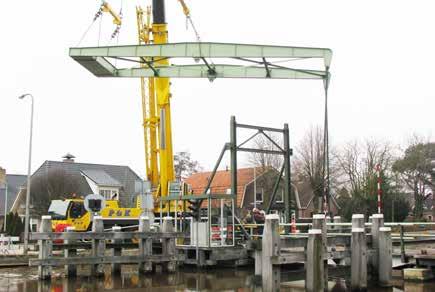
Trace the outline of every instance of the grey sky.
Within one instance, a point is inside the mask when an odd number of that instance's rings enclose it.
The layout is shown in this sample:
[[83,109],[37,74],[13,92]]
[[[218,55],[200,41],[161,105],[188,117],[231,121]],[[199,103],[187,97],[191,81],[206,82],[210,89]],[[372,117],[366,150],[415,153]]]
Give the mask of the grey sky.
[[[389,139],[394,143],[402,143],[413,132],[429,135],[434,132],[435,82],[434,2],[430,1],[362,1],[218,0],[186,0],[192,11],[193,17],[204,41],[291,45],[300,46],[329,47],[334,53],[331,70],[332,78],[330,89],[330,131],[332,144],[336,145],[352,139],[369,137]],[[16,98],[24,92],[31,92],[35,97],[35,115],[33,171],[45,160],[57,160],[67,152],[72,152],[82,162],[129,165],[143,176],[144,161],[140,94],[138,80],[98,79],[68,58],[68,47],[76,45],[98,9],[98,0],[75,1],[7,1],[3,3],[1,52],[3,69],[0,74],[0,165],[10,173],[26,173],[27,159],[29,103]],[[321,81],[220,80],[211,83],[204,79],[172,80],[172,100],[174,143],[175,151],[187,150],[207,168],[211,168],[224,142],[229,138],[229,115],[235,115],[240,122],[280,127],[287,121],[290,125],[292,147],[296,147],[298,141],[310,125],[321,124],[323,120],[323,93]],[[194,41],[192,29],[186,30],[185,19],[176,0],[166,0],[170,41]],[[118,44],[131,44],[137,41],[134,8],[136,4],[146,5],[149,1],[123,0],[124,23]],[[100,44],[105,45],[114,27],[107,15],[103,18]],[[97,45],[99,22],[97,21],[81,45]],[[113,6],[119,10],[122,0],[110,0]]]

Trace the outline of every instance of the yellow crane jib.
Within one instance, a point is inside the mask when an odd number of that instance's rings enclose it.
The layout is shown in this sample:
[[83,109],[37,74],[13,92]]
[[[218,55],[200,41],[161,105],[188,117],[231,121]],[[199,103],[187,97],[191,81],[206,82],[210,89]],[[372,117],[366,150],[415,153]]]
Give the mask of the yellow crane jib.
[[109,4],[108,2],[104,1],[103,1],[101,5],[101,8],[103,12],[106,12],[111,14],[113,18],[113,23],[119,26],[122,24],[122,20],[121,16],[116,13]]
[[183,13],[184,13],[186,17],[190,17],[190,11],[189,9],[184,1],[185,0],[178,0],[181,5],[183,9]]

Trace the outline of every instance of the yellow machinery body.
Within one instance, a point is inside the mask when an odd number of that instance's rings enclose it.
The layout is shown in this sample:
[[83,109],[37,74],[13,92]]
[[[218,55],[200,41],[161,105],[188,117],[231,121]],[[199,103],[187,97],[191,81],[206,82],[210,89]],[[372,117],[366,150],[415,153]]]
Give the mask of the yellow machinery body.
[[[52,217],[52,229],[56,231],[62,231],[56,229],[58,225],[65,227],[70,226],[74,227],[76,231],[86,231],[91,229],[91,213],[84,209],[84,199],[67,199],[65,200],[52,200],[49,210],[49,213]],[[107,200],[104,207],[99,214],[103,219],[105,227],[115,226],[125,226],[138,224],[138,220],[142,212],[141,208],[120,208],[117,200]]]

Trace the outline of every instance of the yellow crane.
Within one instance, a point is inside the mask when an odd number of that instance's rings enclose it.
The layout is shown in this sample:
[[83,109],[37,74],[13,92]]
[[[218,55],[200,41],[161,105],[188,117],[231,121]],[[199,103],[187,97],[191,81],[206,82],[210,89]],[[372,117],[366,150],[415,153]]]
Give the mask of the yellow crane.
[[[146,178],[152,185],[155,207],[155,212],[175,210],[175,201],[170,204],[163,204],[161,209],[159,197],[168,195],[170,182],[175,181],[172,135],[171,112],[170,100],[172,96],[170,90],[170,78],[154,77],[140,79],[140,84],[142,103],[144,138]],[[168,42],[168,34],[167,25],[165,17],[165,4],[164,0],[152,0],[152,6],[148,6],[145,10],[138,6],[136,8],[136,16],[139,44],[164,44]],[[109,13],[113,18],[113,22],[117,27],[112,37],[117,34],[122,23],[122,19],[106,1],[102,1],[100,10],[95,17],[99,17],[103,12]],[[167,59],[152,60],[142,58],[140,61],[142,67],[163,66],[170,65]],[[190,11],[184,0],[178,0],[188,21],[189,21],[199,41],[199,37],[191,18]]]
[[[171,112],[170,100],[171,96],[169,78],[152,77],[150,78],[141,78],[140,82],[142,99],[143,119],[145,154],[145,162],[147,178],[152,184],[155,204],[155,212],[175,211],[175,202],[172,201],[170,206],[164,203],[160,209],[159,198],[169,194],[169,184],[175,180],[172,135]],[[139,44],[164,44],[168,42],[168,33],[165,13],[164,0],[152,0],[152,6],[148,6],[145,10],[138,6],[136,9],[138,36],[138,40]],[[169,65],[168,59],[153,60],[141,59],[141,67],[150,67],[151,62],[156,66],[165,66]],[[193,26],[190,16],[190,11],[184,0],[179,0],[185,15]]]

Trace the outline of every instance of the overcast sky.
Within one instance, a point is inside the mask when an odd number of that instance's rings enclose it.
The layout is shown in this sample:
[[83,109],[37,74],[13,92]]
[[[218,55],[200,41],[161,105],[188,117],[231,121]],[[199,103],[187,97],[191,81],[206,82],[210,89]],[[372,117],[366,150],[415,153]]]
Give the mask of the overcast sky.
[[[435,133],[435,80],[434,1],[370,1],[214,0],[186,0],[191,9],[194,21],[204,41],[323,47],[331,48],[334,54],[331,68],[332,78],[330,88],[330,139],[333,146],[355,139],[374,138],[388,139],[396,144],[403,143],[414,132],[427,136]],[[135,79],[98,79],[68,57],[68,48],[76,45],[90,24],[99,4],[98,0],[77,0],[73,1],[4,1],[2,11],[0,94],[0,165],[9,173],[26,173],[27,163],[29,116],[29,100],[17,100],[18,95],[28,91],[35,96],[34,142],[32,168],[36,169],[46,160],[58,160],[67,152],[74,154],[79,162],[128,165],[140,174],[144,175],[144,158],[139,81]],[[187,150],[207,169],[212,167],[222,146],[229,138],[229,118],[234,114],[239,122],[279,127],[289,122],[292,148],[297,146],[298,142],[311,125],[323,124],[323,90],[321,81],[267,80],[217,80],[212,83],[205,79],[172,79],[172,103],[174,142],[175,151]],[[170,42],[195,41],[192,29],[186,30],[185,19],[177,0],[166,0]],[[116,10],[123,6],[124,21],[118,44],[133,44],[137,43],[135,9],[136,3],[145,6],[151,1],[109,0]],[[106,14],[101,22],[100,45],[106,45],[114,26]],[[81,45],[97,45],[99,22],[95,22]]]

